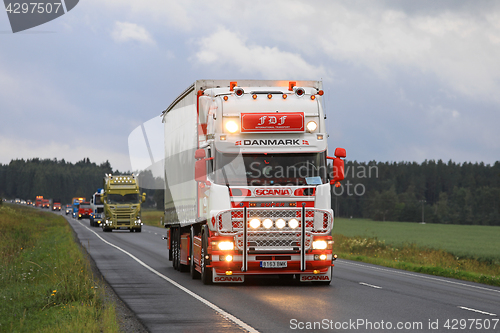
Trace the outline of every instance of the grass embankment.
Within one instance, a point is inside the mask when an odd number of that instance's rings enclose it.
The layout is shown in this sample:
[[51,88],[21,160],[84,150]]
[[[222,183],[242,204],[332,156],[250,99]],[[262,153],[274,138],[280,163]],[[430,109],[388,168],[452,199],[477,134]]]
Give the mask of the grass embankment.
[[379,222],[362,219],[346,219],[336,218],[334,229],[335,250],[340,258],[355,260],[412,271],[500,286],[500,233],[500,227],[425,224],[396,222]]
[[63,217],[30,208],[2,204],[0,208],[0,332],[118,332],[119,328],[117,323],[114,304],[104,301],[104,287],[92,274],[91,267],[73,239],[71,229]]
[[164,227],[161,223],[162,220],[164,216],[164,212],[159,210],[148,208],[146,208],[141,210],[141,218],[143,223],[150,226],[160,227]]

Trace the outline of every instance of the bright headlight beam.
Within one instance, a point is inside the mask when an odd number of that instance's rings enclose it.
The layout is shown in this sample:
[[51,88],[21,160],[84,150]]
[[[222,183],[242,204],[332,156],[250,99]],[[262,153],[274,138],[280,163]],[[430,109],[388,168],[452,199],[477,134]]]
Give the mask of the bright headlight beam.
[[230,241],[222,241],[218,243],[218,246],[219,250],[233,250],[234,248],[234,243]]
[[276,223],[276,227],[280,229],[284,228],[286,224],[285,220],[280,218],[281,219],[276,220],[275,225]]
[[317,127],[317,126],[316,122],[312,121],[308,122],[306,126],[308,131],[311,132],[315,131]]
[[288,223],[289,227],[293,229],[297,228],[299,224],[298,220],[293,218],[294,219],[289,220]]
[[238,124],[234,121],[228,121],[225,126],[227,131],[230,133],[233,133],[237,132],[239,128]]
[[323,240],[313,241],[313,249],[316,249],[323,250],[327,248],[327,242]]
[[260,220],[256,218],[255,218],[251,220],[250,223],[250,227],[254,228],[255,229],[259,227],[260,225]]

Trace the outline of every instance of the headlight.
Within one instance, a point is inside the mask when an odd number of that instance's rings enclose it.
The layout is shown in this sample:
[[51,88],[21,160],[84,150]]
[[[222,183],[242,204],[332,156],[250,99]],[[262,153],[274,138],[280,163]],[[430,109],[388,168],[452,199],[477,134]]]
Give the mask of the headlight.
[[234,121],[228,121],[225,126],[227,131],[230,133],[233,133],[237,132],[239,128],[238,124]]
[[312,121],[308,122],[306,126],[308,131],[311,132],[315,131],[317,127],[317,126],[316,122]]
[[323,250],[327,248],[327,242],[323,240],[316,240],[318,241],[313,241],[313,249],[316,249]]
[[286,224],[285,220],[280,218],[281,219],[276,220],[275,225],[276,223],[276,227],[280,229],[284,228]]
[[267,229],[271,228],[273,224],[273,221],[272,220],[267,218],[267,220],[266,218],[263,222],[263,226]]
[[256,218],[252,219],[250,222],[250,226],[255,229],[259,227],[260,225],[260,220]]
[[298,220],[293,218],[294,219],[289,220],[288,223],[289,227],[293,229],[297,228],[299,224]]
[[222,241],[218,243],[218,246],[219,250],[233,250],[234,248],[234,243],[230,241]]

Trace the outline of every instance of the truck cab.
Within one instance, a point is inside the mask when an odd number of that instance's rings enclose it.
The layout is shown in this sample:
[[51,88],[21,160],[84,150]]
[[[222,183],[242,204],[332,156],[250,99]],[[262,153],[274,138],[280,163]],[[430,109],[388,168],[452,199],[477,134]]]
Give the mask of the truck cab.
[[140,194],[138,180],[135,174],[129,175],[105,175],[103,186],[103,190],[101,198],[103,205],[103,221],[101,224],[103,231],[122,230],[126,230],[138,232],[142,232],[141,205],[145,200],[146,193]]

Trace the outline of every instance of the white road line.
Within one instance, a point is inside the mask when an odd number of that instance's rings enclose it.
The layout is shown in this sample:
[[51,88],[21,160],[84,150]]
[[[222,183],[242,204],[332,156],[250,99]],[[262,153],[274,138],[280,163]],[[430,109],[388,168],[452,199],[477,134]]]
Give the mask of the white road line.
[[471,311],[487,315],[494,316],[498,316],[495,314],[479,310],[466,307],[460,306],[457,307],[464,310],[466,310]]
[[362,285],[378,289],[382,289],[382,287],[374,285],[368,284],[363,282],[359,282],[360,285]]
[[244,322],[205,299],[171,279],[152,268],[130,253],[119,247],[109,242],[104,239],[94,231],[84,225],[79,221],[78,222],[84,227],[96,235],[100,239],[105,243],[121,251],[126,254],[147,269],[158,276],[190,295],[211,308],[223,316],[227,319],[233,322],[242,328],[249,332],[254,333],[258,333],[258,331]]
[[427,279],[441,282],[473,288],[487,291],[499,293],[500,295],[500,290],[477,286],[463,283],[436,278],[424,275],[420,275],[404,272],[406,271],[399,271],[396,269],[388,269],[376,267],[349,262],[338,261],[336,264],[344,264],[349,265],[360,266],[364,268],[389,272],[397,274],[411,276],[413,277]]

